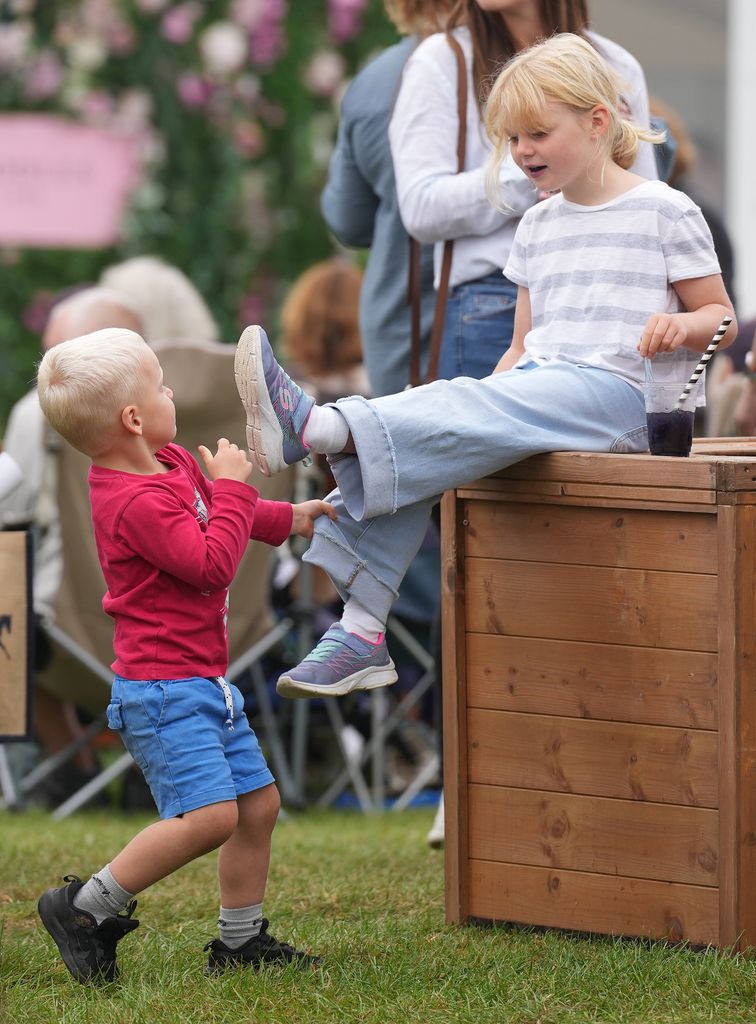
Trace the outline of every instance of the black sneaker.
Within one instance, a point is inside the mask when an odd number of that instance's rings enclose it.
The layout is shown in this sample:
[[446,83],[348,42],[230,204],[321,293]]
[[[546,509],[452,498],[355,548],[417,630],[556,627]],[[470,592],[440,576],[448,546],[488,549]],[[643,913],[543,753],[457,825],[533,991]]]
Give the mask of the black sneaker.
[[209,951],[209,957],[204,973],[208,975],[219,974],[232,967],[239,966],[250,966],[256,970],[262,965],[270,963],[295,963],[301,967],[315,967],[322,964],[322,958],[299,951],[287,943],[280,942],[267,932],[269,923],[267,919],[263,919],[260,933],[238,948],[231,949],[219,939],[215,939],[205,944],[204,951]]
[[136,906],[136,900],[132,900],[124,914],[107,918],[98,925],[94,916],[73,906],[74,897],[84,884],[77,876],[68,875],[63,879],[68,883],[65,887],[48,889],[41,897],[38,903],[38,912],[44,925],[56,943],[66,966],[75,979],[83,984],[93,981],[112,981],[117,977],[116,956],[116,944],[125,935],[139,926],[139,920],[131,918]]

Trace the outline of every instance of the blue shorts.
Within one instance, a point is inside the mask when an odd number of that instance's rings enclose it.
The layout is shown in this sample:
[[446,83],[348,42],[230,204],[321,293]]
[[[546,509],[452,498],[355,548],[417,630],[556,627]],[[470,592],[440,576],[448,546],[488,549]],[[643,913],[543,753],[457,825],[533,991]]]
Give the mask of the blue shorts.
[[169,818],[218,802],[233,800],[243,794],[271,784],[274,780],[243,709],[243,698],[238,688],[228,683],[202,677],[168,680],[129,680],[116,675],[107,712],[108,726],[119,733],[127,749],[143,772],[162,818]]

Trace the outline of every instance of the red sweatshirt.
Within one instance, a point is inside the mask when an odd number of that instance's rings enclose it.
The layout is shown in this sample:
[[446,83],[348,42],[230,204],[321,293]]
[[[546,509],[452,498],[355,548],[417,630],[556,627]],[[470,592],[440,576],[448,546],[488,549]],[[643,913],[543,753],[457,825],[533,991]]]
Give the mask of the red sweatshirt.
[[164,679],[221,675],[226,671],[228,660],[227,623],[229,587],[250,538],[279,546],[290,533],[293,512],[291,504],[263,500],[251,485],[229,479],[207,480],[190,454],[178,445],[170,444],[157,453],[157,458],[171,469],[164,474],[140,475],[91,466],[89,476],[92,517],[98,553],[107,586],[102,608],[115,619],[113,671],[129,679]]

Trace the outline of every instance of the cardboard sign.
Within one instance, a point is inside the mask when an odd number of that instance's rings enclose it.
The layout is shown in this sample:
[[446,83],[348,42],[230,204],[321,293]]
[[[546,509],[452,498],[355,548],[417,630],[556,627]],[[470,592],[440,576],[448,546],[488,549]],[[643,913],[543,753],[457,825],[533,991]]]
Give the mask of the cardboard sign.
[[29,738],[31,726],[31,647],[33,636],[31,581],[32,556],[31,535],[26,531],[0,531],[0,741]]
[[0,244],[35,247],[94,248],[109,246],[118,240],[123,216],[137,177],[137,140],[47,115],[0,114]]

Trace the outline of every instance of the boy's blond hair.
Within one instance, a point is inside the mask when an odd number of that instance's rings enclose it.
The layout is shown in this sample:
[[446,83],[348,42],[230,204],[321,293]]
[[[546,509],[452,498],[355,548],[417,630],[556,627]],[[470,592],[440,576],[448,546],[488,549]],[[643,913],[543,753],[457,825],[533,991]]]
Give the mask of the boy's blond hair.
[[136,401],[144,381],[143,353],[149,349],[142,337],[134,331],[121,328],[106,328],[60,343],[47,352],[38,367],[37,384],[40,405],[51,426],[73,446],[91,458],[95,458],[107,449],[116,435],[121,413],[126,406]]
[[577,113],[586,113],[598,105],[606,107],[611,117],[605,143],[605,159],[610,159],[626,169],[634,162],[640,141],[663,142],[664,134],[632,124],[622,113],[622,82],[598,51],[584,39],[572,33],[560,33],[521,52],[507,62],[493,85],[485,109],[485,126],[495,147],[487,171],[487,188],[492,201],[497,198],[499,169],[507,155],[510,136],[520,131],[537,131],[546,128],[545,112],[548,102],[562,103]]

